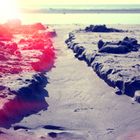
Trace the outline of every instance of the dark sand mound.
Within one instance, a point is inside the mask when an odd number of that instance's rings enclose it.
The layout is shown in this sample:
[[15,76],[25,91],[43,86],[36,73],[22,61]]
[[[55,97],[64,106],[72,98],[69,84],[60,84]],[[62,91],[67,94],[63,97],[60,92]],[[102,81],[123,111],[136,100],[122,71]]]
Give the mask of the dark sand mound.
[[105,25],[89,25],[91,26],[87,26],[85,29],[86,32],[123,32],[123,30],[116,29],[112,28],[109,28]]
[[122,54],[123,54],[133,51],[138,51],[139,47],[140,49],[140,44],[138,44],[138,42],[135,38],[131,38],[125,37],[122,41],[116,42],[103,42],[101,39],[98,43],[99,52],[106,53]]
[[[76,31],[77,32],[72,32],[69,34],[69,38],[65,41],[68,46],[68,48],[71,48],[75,54],[75,55],[79,60],[83,60],[87,62],[87,64],[93,68],[93,69],[99,76],[101,78],[116,89],[116,93],[119,94],[127,94],[127,95],[132,97],[135,95],[135,91],[140,90],[140,78],[139,74],[140,66],[139,68],[140,52],[139,50],[140,46],[137,40],[133,37],[122,37],[122,33],[118,34],[109,34],[113,36],[111,37],[117,39],[109,41],[109,38],[105,43],[102,39],[98,40],[102,36],[107,39],[107,35],[105,33],[103,34],[78,32]],[[117,37],[119,36],[124,38],[125,39],[119,40]],[[124,33],[124,35],[126,34],[131,35],[128,33]]]

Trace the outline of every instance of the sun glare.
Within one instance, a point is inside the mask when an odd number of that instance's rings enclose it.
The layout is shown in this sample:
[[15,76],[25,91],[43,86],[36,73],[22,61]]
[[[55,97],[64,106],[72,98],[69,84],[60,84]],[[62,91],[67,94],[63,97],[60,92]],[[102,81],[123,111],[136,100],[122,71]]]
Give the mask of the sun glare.
[[0,19],[4,21],[9,19],[18,18],[20,17],[20,13],[18,9],[18,7],[16,1],[17,0],[0,0]]

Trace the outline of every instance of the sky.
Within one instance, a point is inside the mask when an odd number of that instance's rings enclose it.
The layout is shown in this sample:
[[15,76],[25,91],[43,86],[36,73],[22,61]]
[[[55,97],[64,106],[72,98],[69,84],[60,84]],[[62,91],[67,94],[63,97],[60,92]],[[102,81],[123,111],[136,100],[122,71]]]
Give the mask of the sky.
[[86,5],[91,4],[137,4],[139,3],[140,5],[140,0],[18,0],[18,4],[19,3],[21,7],[25,7],[36,6],[34,7],[45,5],[65,5],[67,4],[74,5],[72,4],[76,5],[80,4],[80,5],[84,4],[82,5],[88,4]]
[[[88,7],[91,6],[95,8],[96,7],[98,7],[97,4],[130,4],[130,5],[126,7],[131,7],[131,4],[136,4],[136,5],[140,10],[140,5],[137,4],[140,4],[140,0],[0,0],[0,22],[3,21],[8,20],[6,19],[19,18],[24,19],[22,16],[29,13],[28,11],[35,11],[35,12],[43,9],[44,8],[55,8],[52,6],[57,6],[57,4],[59,8],[64,6],[67,8],[71,7],[73,8],[78,7],[78,8],[83,6],[83,5]],[[51,17],[49,18],[53,18],[52,21],[54,24],[57,18],[58,19],[59,18]],[[31,17],[25,17],[25,21],[29,21],[27,20],[29,19],[33,20],[32,19]],[[35,17],[34,19],[37,20],[41,17]],[[138,17],[137,16],[136,21],[140,18]],[[108,8],[111,6],[105,6]],[[44,16],[41,18],[44,19]],[[76,18],[79,19],[79,18],[80,17]],[[132,20],[132,18],[129,19]],[[37,14],[35,15],[37,16]],[[54,18],[55,20],[53,20]],[[59,19],[58,21],[60,21]],[[73,6],[74,5],[76,6]],[[95,7],[94,6],[95,4]],[[116,5],[115,6],[116,8]],[[82,17],[82,14],[81,15]],[[63,21],[63,18],[62,19]],[[82,21],[82,18],[81,19]]]
[[21,13],[23,13],[23,11],[42,9],[43,5],[46,8],[48,4],[48,8],[52,8],[55,5],[60,5],[67,6],[67,7],[71,5],[71,8],[74,4],[75,6],[80,5],[85,5],[89,6],[89,5],[106,4],[140,4],[140,0],[0,0],[0,19],[7,17],[7,18],[12,17],[16,17],[20,16]]

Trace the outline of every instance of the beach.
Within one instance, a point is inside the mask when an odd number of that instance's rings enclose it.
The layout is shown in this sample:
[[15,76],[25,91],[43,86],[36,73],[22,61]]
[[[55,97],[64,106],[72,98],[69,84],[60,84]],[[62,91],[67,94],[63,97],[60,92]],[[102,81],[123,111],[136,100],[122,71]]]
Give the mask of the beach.
[[[32,48],[30,44],[34,39],[33,37],[30,43],[26,34],[26,39],[20,41],[20,47],[19,51],[22,55],[22,61],[18,65],[16,60],[20,58],[18,55],[16,59],[12,59],[12,65],[14,61],[17,65],[18,66],[22,66],[23,72],[19,74],[19,71],[15,74],[7,72],[5,76],[1,74],[2,75],[1,82],[1,91],[7,92],[11,91],[12,92],[5,97],[0,97],[4,106],[5,100],[12,103],[5,107],[1,105],[1,113],[5,112],[5,118],[0,117],[0,134],[1,132],[0,139],[5,140],[24,140],[28,139],[41,140],[41,139],[48,140],[114,140],[139,140],[140,127],[139,108],[139,103],[136,101],[133,102],[132,97],[125,94],[121,95],[114,94],[116,91],[114,87],[108,84],[104,79],[97,74],[96,69],[88,65],[84,61],[78,60],[75,56],[77,52],[73,53],[71,49],[70,50],[65,42],[70,37],[69,33],[73,33],[76,39],[74,41],[84,47],[89,55],[94,51],[98,51],[98,42],[101,38],[104,41],[118,41],[123,40],[126,36],[136,38],[139,45],[140,41],[139,34],[140,34],[139,25],[118,25],[107,25],[107,27],[123,30],[125,32],[118,33],[114,32],[110,33],[81,32],[89,25],[49,25],[49,28],[54,29],[50,31],[55,31],[55,36],[49,36],[50,41],[48,43],[48,37],[43,40],[47,46],[44,51],[44,45],[38,48],[35,42]],[[96,63],[106,64],[106,62],[102,61],[97,57],[95,60]],[[132,63],[139,65],[139,60]],[[39,59],[37,65],[35,59]],[[140,51],[132,53],[138,54]],[[45,53],[45,58],[41,55]],[[123,56],[127,56],[126,52]],[[131,60],[135,60],[132,56]],[[31,65],[34,60],[34,65]]]

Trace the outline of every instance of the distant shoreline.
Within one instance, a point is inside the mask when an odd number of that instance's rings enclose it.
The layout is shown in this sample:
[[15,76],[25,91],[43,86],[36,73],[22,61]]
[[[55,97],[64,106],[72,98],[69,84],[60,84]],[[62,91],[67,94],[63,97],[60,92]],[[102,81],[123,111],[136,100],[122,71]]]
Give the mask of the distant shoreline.
[[105,14],[110,13],[115,13],[115,14],[119,13],[119,14],[121,13],[136,14],[140,13],[140,9],[107,9],[109,10],[103,9],[94,9],[96,10],[92,9],[87,10],[77,9],[72,10],[74,9],[55,9],[49,8],[51,9],[39,9],[35,10],[27,9],[23,9],[23,12],[28,13],[42,13],[47,14],[45,13],[50,14],[81,14],[88,13],[86,14],[95,13],[97,14],[100,13],[98,14],[103,13],[107,13]]

